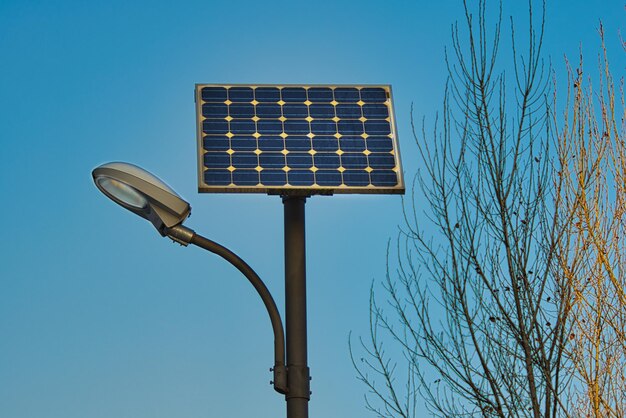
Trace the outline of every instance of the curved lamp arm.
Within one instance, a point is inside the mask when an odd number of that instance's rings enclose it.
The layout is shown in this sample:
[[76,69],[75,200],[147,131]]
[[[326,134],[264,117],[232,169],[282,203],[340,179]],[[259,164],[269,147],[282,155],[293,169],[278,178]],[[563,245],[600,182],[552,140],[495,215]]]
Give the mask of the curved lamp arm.
[[274,374],[273,384],[276,391],[282,394],[286,394],[288,390],[287,383],[287,376],[285,364],[285,348],[284,332],[281,318],[275,302],[269,291],[264,283],[253,269],[237,255],[225,247],[200,235],[197,234],[192,230],[181,225],[178,225],[165,230],[166,235],[175,241],[183,245],[193,244],[217,255],[223,258],[239,270],[249,281],[254,287],[261,298],[269,314],[274,334],[274,341],[275,361],[274,366],[271,370]]

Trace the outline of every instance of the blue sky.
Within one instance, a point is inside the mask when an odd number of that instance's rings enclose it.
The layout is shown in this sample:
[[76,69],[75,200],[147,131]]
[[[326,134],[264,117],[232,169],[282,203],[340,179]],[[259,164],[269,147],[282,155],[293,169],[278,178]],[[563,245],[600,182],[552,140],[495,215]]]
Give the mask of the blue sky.
[[[0,416],[13,418],[182,417],[283,417],[285,400],[268,385],[273,356],[271,328],[263,306],[250,285],[226,262],[199,249],[180,247],[159,236],[150,225],[110,202],[94,188],[89,172],[100,163],[118,160],[136,163],[158,175],[190,202],[194,210],[186,225],[234,250],[252,266],[266,282],[280,307],[283,303],[282,205],[279,198],[262,195],[197,194],[194,83],[392,84],[402,159],[409,182],[418,167],[410,126],[410,107],[413,102],[416,116],[432,120],[441,103],[445,74],[443,47],[449,43],[450,23],[462,17],[461,2],[374,1],[236,1],[124,2],[3,0],[0,4],[0,215],[4,222],[0,251]],[[311,417],[367,417],[362,398],[365,389],[355,378],[347,347],[348,334],[366,335],[370,282],[384,278],[386,241],[394,237],[401,219],[401,199],[397,195],[314,197],[307,202],[307,233],[309,352],[312,381]],[[575,58],[581,42],[591,68],[595,62],[598,19],[603,18],[615,66],[623,72],[626,66],[616,31],[626,32],[623,0],[557,1],[548,4],[545,52],[558,73],[563,75],[563,53]],[[525,1],[506,6],[505,13],[524,19]]]

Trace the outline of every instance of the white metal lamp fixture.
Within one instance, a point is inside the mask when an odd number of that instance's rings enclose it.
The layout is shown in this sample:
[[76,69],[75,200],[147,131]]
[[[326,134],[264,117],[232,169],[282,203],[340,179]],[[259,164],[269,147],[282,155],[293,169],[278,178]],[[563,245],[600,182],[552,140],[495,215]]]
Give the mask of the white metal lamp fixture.
[[99,166],[92,171],[93,180],[100,191],[119,205],[151,222],[162,236],[166,236],[185,246],[192,244],[218,255],[226,260],[240,271],[252,284],[261,298],[269,314],[274,334],[274,347],[275,359],[273,368],[274,378],[272,382],[275,390],[282,394],[287,394],[289,390],[287,382],[287,370],[285,366],[285,343],[284,330],[278,309],[268,289],[255,271],[243,260],[227,248],[196,233],[181,224],[190,214],[191,206],[160,179],[139,167],[129,163],[113,162]]
[[97,188],[115,202],[134,213],[150,221],[163,237],[167,234],[167,229],[181,224],[190,214],[191,209],[190,205],[160,179],[139,167],[132,164],[120,162],[113,162],[99,166],[93,170],[92,175]]

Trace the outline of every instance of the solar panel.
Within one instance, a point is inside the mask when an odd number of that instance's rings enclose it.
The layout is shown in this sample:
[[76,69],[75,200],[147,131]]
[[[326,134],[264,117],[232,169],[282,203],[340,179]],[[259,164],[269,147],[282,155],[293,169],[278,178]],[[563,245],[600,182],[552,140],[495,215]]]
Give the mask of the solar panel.
[[275,194],[392,193],[405,193],[398,151],[390,85],[326,85],[229,85],[197,84],[196,89],[196,101],[198,144],[199,192],[258,192]]

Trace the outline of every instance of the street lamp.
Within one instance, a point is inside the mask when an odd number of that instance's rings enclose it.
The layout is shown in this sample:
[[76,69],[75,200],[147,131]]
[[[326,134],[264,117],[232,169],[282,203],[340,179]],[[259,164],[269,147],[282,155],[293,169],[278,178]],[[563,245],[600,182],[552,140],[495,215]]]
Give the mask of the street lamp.
[[192,244],[218,255],[226,260],[239,270],[252,284],[261,298],[269,314],[274,334],[275,361],[272,370],[274,374],[273,384],[276,391],[282,394],[288,394],[287,374],[285,363],[285,343],[283,326],[278,309],[268,289],[254,270],[238,256],[227,248],[196,233],[181,224],[190,214],[191,206],[162,181],[152,174],[133,164],[118,162],[111,162],[95,168],[92,173],[93,179],[99,190],[116,203],[130,211],[150,221],[162,236],[166,236],[185,246]]
[[308,418],[308,403],[310,399],[310,373],[307,357],[306,265],[305,236],[305,202],[310,196],[352,193],[373,194],[403,194],[405,190],[398,149],[390,85],[295,85],[197,84],[195,89],[198,171],[198,191],[202,193],[264,193],[281,196],[284,209],[285,329],[272,298],[264,284],[246,263],[227,249],[199,235],[181,224],[190,214],[190,206],[162,181],[138,167],[123,163],[104,164],[93,171],[94,181],[100,190],[120,205],[150,221],[160,233],[184,245],[193,244],[220,255],[240,270],[251,282],[263,300],[270,316],[275,336],[274,388],[286,398],[287,418]]

